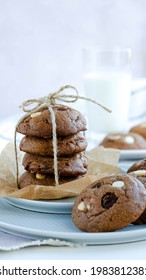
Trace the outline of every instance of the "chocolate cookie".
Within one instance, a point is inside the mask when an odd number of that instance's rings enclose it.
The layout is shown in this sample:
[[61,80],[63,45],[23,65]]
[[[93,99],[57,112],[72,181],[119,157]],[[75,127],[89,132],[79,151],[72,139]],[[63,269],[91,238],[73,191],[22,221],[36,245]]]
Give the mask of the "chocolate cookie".
[[140,169],[142,170],[137,170],[132,172],[128,172],[128,174],[134,176],[135,177],[142,182],[145,187],[146,190],[146,170],[144,170]]
[[[128,174],[133,176],[135,177],[142,182],[145,187],[146,190],[146,170],[137,170],[129,173]],[[138,219],[133,223],[135,224],[146,224],[146,207],[145,209]]]
[[144,186],[141,182],[134,177],[126,174],[127,175],[119,175],[106,177],[99,180],[95,183],[83,190],[79,195],[76,200],[72,210],[72,217],[73,221],[78,228],[84,231],[91,232],[108,232],[123,228],[124,227],[133,222],[141,215],[145,208],[146,202],[146,194]]
[[[34,174],[34,173],[32,174],[26,171],[27,172],[23,173],[19,180],[19,188],[21,189],[29,185],[38,185],[51,186],[55,186],[55,181],[54,176],[46,174],[39,174],[41,173]],[[79,177],[59,177],[59,185],[65,183],[72,181],[78,178]]]
[[135,133],[114,133],[112,134],[108,134],[103,140],[100,144],[101,145],[106,148],[112,148],[124,150],[129,149],[146,149],[146,141],[142,136]]
[[[66,136],[75,134],[81,131],[85,131],[86,129],[86,121],[82,114],[76,110],[72,108],[61,105],[54,105],[52,107],[54,111],[56,119],[56,128],[57,136]],[[50,114],[50,112],[47,108],[43,108],[41,111],[34,113],[27,117],[22,120],[17,126],[17,132],[28,136],[45,137],[52,137],[52,122]]]
[[145,209],[138,219],[134,222],[132,223],[136,225],[146,224],[146,209]]
[[133,132],[138,134],[142,136],[146,139],[146,122],[142,122],[144,123],[141,123],[132,127],[130,130],[130,132]]
[[[46,155],[53,156],[53,152],[52,139],[50,138],[44,138],[28,136],[24,136],[20,143],[20,150],[29,153],[41,155]],[[72,136],[62,137],[58,137],[57,142],[57,154],[58,156],[62,156],[71,155],[85,150],[87,146],[87,142],[84,136],[80,133],[79,133]]]
[[138,170],[146,170],[146,158],[144,158],[144,159],[136,161],[136,162],[131,165],[127,171],[127,173],[132,172]]
[[[60,176],[75,176],[84,175],[87,171],[87,158],[86,153],[83,152],[75,154],[73,156],[69,157],[59,157],[57,158],[58,162],[58,172]],[[31,173],[40,173],[45,174],[43,173],[53,174],[54,172],[54,168],[53,164],[54,160],[53,157],[43,156],[26,153],[23,158],[23,162],[22,163],[25,169]]]

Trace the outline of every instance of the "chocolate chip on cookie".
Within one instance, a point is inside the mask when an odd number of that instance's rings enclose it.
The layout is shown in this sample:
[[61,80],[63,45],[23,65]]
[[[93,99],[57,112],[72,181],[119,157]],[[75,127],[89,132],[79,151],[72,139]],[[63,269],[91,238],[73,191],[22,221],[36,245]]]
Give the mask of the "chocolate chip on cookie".
[[118,175],[106,177],[99,180],[95,183],[83,190],[79,195],[76,200],[72,210],[72,219],[75,225],[80,229],[84,231],[91,232],[108,232],[120,229],[135,221],[143,212],[145,208],[146,202],[146,194],[144,185],[140,181],[134,177],[126,174],[127,175]]

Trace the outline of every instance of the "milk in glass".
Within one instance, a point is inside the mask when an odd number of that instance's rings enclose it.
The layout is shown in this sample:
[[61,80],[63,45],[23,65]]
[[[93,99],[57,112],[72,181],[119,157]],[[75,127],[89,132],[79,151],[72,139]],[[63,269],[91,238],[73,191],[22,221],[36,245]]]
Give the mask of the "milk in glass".
[[87,104],[87,109],[88,127],[89,131],[98,132],[124,132],[126,128],[128,117],[129,107],[131,88],[131,75],[127,72],[115,72],[105,71],[103,72],[91,72],[85,75],[84,77],[85,95],[89,98],[93,99],[112,110],[112,113],[109,113],[96,105],[89,102]]

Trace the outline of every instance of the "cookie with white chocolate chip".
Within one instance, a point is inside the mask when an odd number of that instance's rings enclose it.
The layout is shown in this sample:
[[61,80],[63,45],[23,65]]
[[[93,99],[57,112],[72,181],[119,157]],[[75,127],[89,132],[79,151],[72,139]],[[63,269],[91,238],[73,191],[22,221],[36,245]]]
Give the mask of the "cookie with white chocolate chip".
[[75,225],[80,229],[84,231],[91,232],[108,232],[123,228],[124,227],[138,219],[138,218],[143,212],[145,208],[146,202],[146,193],[144,185],[136,178],[127,174],[125,175],[119,175],[104,177],[82,191],[77,198],[73,207],[72,212],[72,219]]
[[113,148],[123,150],[143,149],[146,149],[146,141],[142,136],[135,133],[112,133],[114,134],[109,134],[104,138],[100,144],[100,146],[102,146],[106,148]]
[[[26,171],[26,172],[23,173],[19,179],[19,188],[21,189],[29,185],[38,185],[51,186],[55,186],[55,180],[53,175],[48,174],[34,173],[30,173]],[[79,177],[59,177],[59,185],[72,181],[78,178]]]
[[[83,115],[78,111],[72,108],[66,106],[60,105],[53,105],[52,108],[54,112],[55,115],[56,129],[57,136],[66,136],[75,134],[81,131],[85,131],[87,129],[86,124],[87,126],[86,121]],[[52,137],[52,122],[51,115],[49,109],[45,107],[46,108],[42,108],[39,112],[32,113],[30,116],[26,116],[17,126],[17,132],[28,136],[43,137]]]
[[130,172],[127,174],[134,176],[135,177],[142,182],[146,189],[146,170],[144,170],[140,169],[142,170],[138,170],[131,172]]
[[139,170],[146,170],[146,158],[139,160],[135,162],[128,168],[127,173],[128,173]]
[[[20,150],[24,152],[40,155],[46,155],[53,156],[53,143],[52,138],[35,137],[31,136],[24,136],[21,141],[20,144]],[[87,146],[87,141],[85,137],[80,133],[69,136],[63,137],[58,137],[57,140],[57,156],[66,156],[75,154],[85,150]]]
[[[128,174],[133,176],[135,177],[142,182],[145,187],[146,190],[146,170],[142,169],[138,169],[140,170],[136,170],[128,173]],[[134,224],[146,224],[146,207],[145,209],[138,219],[135,221],[134,220]]]
[[144,123],[140,123],[134,126],[130,129],[130,132],[136,133],[140,135],[146,139],[146,122],[142,122]]

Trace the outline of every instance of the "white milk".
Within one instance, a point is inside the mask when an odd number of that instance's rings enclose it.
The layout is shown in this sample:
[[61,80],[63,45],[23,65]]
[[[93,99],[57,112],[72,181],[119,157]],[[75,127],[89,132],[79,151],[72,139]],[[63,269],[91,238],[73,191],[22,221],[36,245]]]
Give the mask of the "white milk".
[[128,120],[129,106],[130,97],[131,89],[131,75],[128,73],[118,72],[104,72],[96,73],[97,72],[88,74],[84,77],[85,92],[85,96],[86,96],[99,102],[103,105],[107,107],[112,110],[112,113],[109,113],[96,105],[89,102],[87,102],[88,129],[95,132],[117,132],[124,131]]

